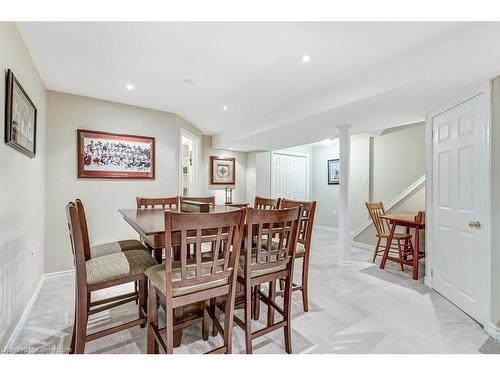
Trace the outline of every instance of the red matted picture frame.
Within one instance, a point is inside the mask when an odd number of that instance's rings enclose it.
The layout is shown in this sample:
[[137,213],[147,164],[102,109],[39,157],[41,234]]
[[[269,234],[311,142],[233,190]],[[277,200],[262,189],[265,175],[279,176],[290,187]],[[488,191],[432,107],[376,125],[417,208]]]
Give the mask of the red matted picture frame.
[[109,133],[105,132],[79,129],[77,131],[77,148],[78,178],[123,179],[155,179],[155,138],[135,135]]

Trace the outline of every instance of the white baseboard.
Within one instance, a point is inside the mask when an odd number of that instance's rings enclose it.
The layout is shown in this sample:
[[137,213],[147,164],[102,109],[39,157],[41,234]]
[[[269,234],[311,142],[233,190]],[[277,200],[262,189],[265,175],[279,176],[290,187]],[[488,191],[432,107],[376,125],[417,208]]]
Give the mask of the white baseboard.
[[8,340],[3,348],[3,352],[7,352],[10,347],[19,334],[21,329],[23,326],[35,303],[37,299],[44,282],[45,278],[43,277],[46,275],[42,275],[27,305],[15,327]]
[[425,285],[430,288],[433,289],[433,285],[432,278],[429,276],[425,275],[424,278],[424,285]]
[[46,279],[54,277],[61,276],[67,274],[71,274],[75,272],[74,269],[44,274],[41,276],[39,281],[24,311],[11,334],[4,347],[2,352],[7,352],[19,334],[21,329],[25,323],[27,318],[32,310],[35,303],[39,295],[41,289]]
[[314,224],[314,229],[321,231],[331,232],[336,233],[338,233],[338,228],[336,228],[328,226],[316,224]]
[[375,246],[374,245],[366,244],[359,242],[353,241],[351,245],[356,248],[359,249],[370,252],[373,252],[375,248]]
[[45,279],[54,277],[69,274],[74,274],[75,272],[74,268],[69,270],[61,271],[49,273],[44,274],[42,277],[45,278]]
[[493,338],[498,341],[500,341],[500,327],[497,326],[490,322],[484,326],[484,330]]

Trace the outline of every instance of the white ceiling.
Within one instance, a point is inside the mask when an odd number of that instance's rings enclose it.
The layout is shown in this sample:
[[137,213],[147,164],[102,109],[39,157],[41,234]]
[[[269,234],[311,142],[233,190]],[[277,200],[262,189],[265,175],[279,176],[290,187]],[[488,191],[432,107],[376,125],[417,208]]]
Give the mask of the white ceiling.
[[[87,23],[23,22],[17,24],[47,88],[177,113],[198,127],[206,134],[214,134],[214,145],[221,147],[237,147],[242,150],[279,148],[295,144],[314,142],[327,136],[335,136],[334,125],[347,122],[366,127],[394,126],[421,120],[429,108],[449,92],[450,86],[462,88],[500,70],[500,53],[496,47],[500,36],[499,24],[451,23],[137,23]],[[486,49],[490,40],[497,43],[489,45],[490,54],[478,57],[469,53],[480,47]],[[312,57],[307,65],[300,60],[304,53]],[[186,78],[198,81],[194,86],[184,82]],[[136,86],[133,91],[126,91],[127,82]],[[495,36],[487,33],[485,28],[494,28]],[[455,55],[457,48],[467,53]],[[230,108],[226,111],[221,110],[224,105]]]

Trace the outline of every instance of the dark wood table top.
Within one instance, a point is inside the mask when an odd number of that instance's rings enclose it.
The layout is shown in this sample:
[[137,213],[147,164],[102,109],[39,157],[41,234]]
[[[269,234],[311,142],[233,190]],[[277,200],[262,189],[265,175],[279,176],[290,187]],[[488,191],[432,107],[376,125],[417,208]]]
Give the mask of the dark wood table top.
[[[125,221],[136,231],[143,236],[149,236],[157,234],[164,234],[165,230],[164,217],[164,211],[171,211],[170,209],[160,208],[135,208],[131,209],[120,209],[118,210],[122,215]],[[220,213],[232,211],[240,209],[241,208],[223,205],[210,206],[210,213]],[[176,212],[181,212],[177,208]]]
[[403,226],[418,227],[421,229],[425,227],[425,223],[423,222],[417,222],[415,219],[418,213],[398,213],[394,214],[390,214],[382,215],[379,217],[385,219],[394,224]]

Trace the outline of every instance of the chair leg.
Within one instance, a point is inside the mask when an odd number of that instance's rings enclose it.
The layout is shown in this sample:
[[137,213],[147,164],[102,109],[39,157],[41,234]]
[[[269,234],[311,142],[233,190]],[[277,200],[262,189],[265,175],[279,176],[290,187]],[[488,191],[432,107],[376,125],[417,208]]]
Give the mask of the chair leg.
[[148,311],[147,313],[148,317],[147,340],[147,354],[158,354],[158,344],[156,341],[153,329],[153,325],[158,328],[158,304],[156,291],[153,286],[150,286],[148,296]]
[[254,297],[255,295],[254,303],[254,307],[253,316],[254,320],[259,320],[260,316],[260,300],[257,296],[260,289],[260,285],[258,285],[254,287]]
[[[399,259],[402,260],[403,260],[403,254],[401,246],[401,242],[398,238],[397,243],[398,241],[398,247]],[[401,267],[401,270],[404,271],[404,268],[403,263],[400,263]]]
[[76,326],[77,308],[75,303],[74,321],[74,323],[72,329],[72,335],[70,347],[69,354],[74,354],[75,352],[75,344],[76,330]]
[[166,349],[167,349],[166,353],[169,354],[173,354],[174,342],[174,312],[172,306],[167,305],[165,311],[165,316],[166,332],[167,336]]
[[82,292],[83,293],[78,293],[77,298],[76,318],[75,341],[75,345],[74,354],[83,354],[85,349],[87,327],[88,317],[89,302],[90,298],[90,293]]
[[376,245],[373,256],[372,263],[375,263],[375,261],[377,257],[380,244],[381,240],[381,237],[378,237]]
[[[308,300],[308,277],[309,259],[309,255],[305,253],[303,260],[302,281],[302,295],[304,313],[309,311]],[[280,283],[281,285],[281,281],[280,279]]]
[[202,339],[205,341],[207,341],[209,337],[209,316],[207,310],[208,307],[206,301],[204,301],[202,307],[203,305],[203,311],[202,330]]
[[252,342],[251,319],[252,297],[252,287],[245,285],[245,313],[244,311],[245,318],[245,333],[246,353],[248,354],[252,354]]
[[283,308],[284,314],[284,320],[286,321],[286,325],[284,327],[285,349],[288,354],[292,354],[291,333],[291,305],[292,283],[292,277],[288,276],[285,281],[284,302]]
[[[146,307],[147,299],[147,291],[146,280],[139,280],[135,283],[138,288],[138,312],[139,318],[141,318],[145,317],[145,316],[142,310],[147,311],[147,305]],[[147,324],[142,324],[141,323],[140,328],[144,328]]]
[[[234,297],[230,299],[230,294],[228,294],[225,304],[224,331],[224,344],[226,348],[226,354],[232,354],[232,331],[234,311]],[[251,327],[251,319],[248,322]],[[251,341],[250,344],[251,347]]]
[[[210,302],[210,307],[211,311],[216,318],[219,319],[219,316],[217,306],[217,300],[216,298],[212,298]],[[217,336],[218,332],[218,331],[216,328],[215,322],[212,322],[212,336],[215,337]]]
[[[269,298],[271,301],[275,301],[276,297],[276,281],[272,281],[270,282],[269,283]],[[268,306],[267,317],[267,325],[270,326],[274,324],[274,309],[272,306]]]

